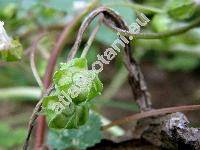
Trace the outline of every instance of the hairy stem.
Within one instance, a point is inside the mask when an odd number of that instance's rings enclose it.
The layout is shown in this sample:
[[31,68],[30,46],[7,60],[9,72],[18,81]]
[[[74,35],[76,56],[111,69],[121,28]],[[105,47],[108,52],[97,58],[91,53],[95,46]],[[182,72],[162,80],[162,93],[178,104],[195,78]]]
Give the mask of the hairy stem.
[[122,35],[131,36],[135,37],[137,39],[159,39],[168,37],[178,35],[186,32],[200,25],[200,17],[190,23],[181,27],[177,28],[162,32],[158,33],[144,33],[134,34],[129,32],[129,31],[121,29],[112,24],[105,20],[106,21],[104,21],[106,25],[110,27],[112,29],[118,32]]
[[97,25],[92,32],[87,43],[85,48],[83,50],[81,56],[82,58],[86,57],[87,53],[88,53],[89,49],[91,46],[92,42],[93,42],[98,31],[100,27],[100,24],[97,24]]
[[32,46],[31,47],[30,60],[30,64],[32,72],[38,84],[42,91],[43,89],[43,84],[38,72],[35,64],[35,55],[37,48],[38,43],[43,37],[46,33],[43,33],[38,36],[36,38],[33,42]]

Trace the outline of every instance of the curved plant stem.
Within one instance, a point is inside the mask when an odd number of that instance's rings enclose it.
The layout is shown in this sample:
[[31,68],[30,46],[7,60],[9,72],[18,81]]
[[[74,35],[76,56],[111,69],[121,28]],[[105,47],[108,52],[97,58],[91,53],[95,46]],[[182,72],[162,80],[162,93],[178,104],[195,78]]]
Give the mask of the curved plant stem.
[[[64,46],[67,41],[71,40],[70,35],[79,25],[81,21],[84,17],[87,14],[97,6],[98,2],[98,0],[93,0],[91,4],[79,15],[71,22],[66,26],[58,39],[55,46],[52,51],[46,71],[43,82],[44,84],[44,88],[47,89],[49,88],[53,74],[56,63],[57,58]],[[35,140],[36,138],[35,145],[35,149],[38,150],[42,145],[44,141],[45,129],[46,125],[45,124],[45,120],[44,116],[39,116],[37,120],[38,123],[36,131],[36,135]],[[41,103],[40,106],[38,107],[41,107]]]
[[100,27],[100,24],[97,24],[97,25],[92,32],[87,43],[85,48],[83,50],[81,56],[82,58],[86,57],[87,53],[88,53],[89,49],[91,46],[92,42],[93,42],[98,31]]
[[[28,130],[24,145],[23,146],[23,150],[27,150],[28,148],[30,136],[32,132],[34,125],[35,121],[37,118],[39,114],[38,114],[41,109],[42,101],[43,99],[41,98],[38,102],[35,108],[34,109],[29,121]],[[45,94],[42,95],[45,96],[49,95],[54,88],[53,86],[51,87],[47,90]]]
[[111,127],[117,125],[119,125],[133,121],[134,121],[145,118],[154,116],[163,115],[168,113],[172,113],[181,111],[185,111],[198,110],[200,109],[200,105],[189,105],[187,106],[183,106],[173,107],[158,109],[148,111],[139,113],[117,120],[114,121],[109,124],[102,127],[102,130],[106,130]]
[[142,5],[134,3],[135,2],[128,2],[124,3],[126,2],[123,2],[119,3],[111,3],[104,5],[109,7],[112,6],[129,7],[133,9],[135,11],[144,12],[142,13],[148,14],[152,14],[163,13],[164,11],[158,8],[147,6]]
[[[143,111],[151,109],[151,104],[150,95],[147,89],[146,82],[145,84],[144,78],[139,66],[136,61],[132,56],[131,45],[130,47],[130,42],[129,42],[125,44],[124,49],[124,63],[126,67],[129,72],[129,82],[131,86],[132,90],[132,92],[136,101],[140,107],[140,110]],[[68,56],[67,61],[68,61],[72,60],[75,56],[80,46],[84,33],[87,29],[94,18],[102,14],[104,15],[104,19],[107,20],[107,19],[111,21],[119,28],[121,28],[124,30],[128,30],[128,28],[122,18],[114,11],[106,7],[99,7],[88,15],[88,16],[83,22],[80,28],[75,42]],[[128,39],[128,37],[125,38]]]
[[104,23],[112,29],[118,32],[122,35],[131,36],[135,37],[137,39],[159,39],[168,37],[181,34],[186,32],[200,25],[200,17],[198,18],[187,25],[182,26],[182,27],[177,28],[162,32],[158,33],[145,33],[133,34],[128,31],[124,30],[121,29],[112,24],[108,21],[104,20]]
[[35,63],[35,55],[37,48],[38,43],[43,37],[46,33],[43,33],[39,35],[34,41],[31,47],[30,58],[30,64],[32,72],[41,90],[43,90],[43,84],[41,79],[38,73]]

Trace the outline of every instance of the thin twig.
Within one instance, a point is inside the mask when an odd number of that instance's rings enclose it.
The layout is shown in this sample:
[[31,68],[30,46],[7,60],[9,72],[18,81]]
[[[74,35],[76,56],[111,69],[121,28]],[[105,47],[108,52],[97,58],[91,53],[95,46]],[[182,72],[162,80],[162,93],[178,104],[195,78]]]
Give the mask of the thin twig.
[[43,89],[43,84],[41,79],[38,73],[35,63],[35,55],[37,48],[38,43],[44,36],[45,35],[47,34],[45,33],[43,33],[38,36],[37,37],[34,41],[31,47],[30,58],[30,64],[32,72],[38,84],[41,89],[42,91]]
[[93,42],[98,31],[100,27],[100,23],[98,24],[97,25],[92,32],[90,36],[88,42],[87,40],[86,46],[83,50],[81,55],[81,59],[82,58],[86,57],[87,53],[88,53],[89,49],[91,46],[91,45]]
[[134,121],[145,118],[154,116],[163,115],[168,113],[172,113],[181,111],[185,111],[198,110],[200,109],[200,105],[189,105],[187,106],[183,106],[173,107],[158,109],[148,111],[139,113],[117,120],[114,121],[109,124],[102,127],[102,130],[106,130],[111,127],[116,125],[120,125],[126,123]]
[[[23,150],[27,150],[28,148],[30,136],[32,132],[32,130],[34,126],[35,120],[37,119],[39,111],[41,110],[42,102],[43,98],[41,98],[38,102],[34,109],[29,121],[28,130],[25,142],[23,148]],[[49,95],[52,91],[53,89],[54,91],[54,87],[52,85],[46,92],[43,96],[44,97]]]
[[190,23],[181,27],[177,28],[162,32],[158,33],[145,33],[133,34],[126,30],[121,29],[110,23],[109,21],[105,20],[104,21],[105,24],[109,27],[115,31],[120,33],[121,35],[132,36],[136,38],[137,39],[159,39],[168,37],[181,34],[186,32],[200,25],[200,17]]

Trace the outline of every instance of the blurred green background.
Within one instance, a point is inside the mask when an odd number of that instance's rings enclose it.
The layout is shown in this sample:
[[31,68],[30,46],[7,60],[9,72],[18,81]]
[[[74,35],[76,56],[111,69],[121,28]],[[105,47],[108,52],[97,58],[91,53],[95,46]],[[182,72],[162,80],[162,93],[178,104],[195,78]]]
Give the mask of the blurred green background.
[[[155,32],[162,32],[181,27],[200,17],[199,1],[185,0],[164,0],[160,1],[154,0],[137,0],[133,1],[121,0],[98,0],[93,5],[91,0],[0,0],[0,20],[5,22],[4,26],[9,36],[20,41],[24,50],[23,55],[21,60],[13,62],[6,62],[0,59],[0,150],[20,149],[25,137],[28,121],[34,107],[41,94],[41,90],[34,78],[30,64],[30,52],[34,42],[42,33],[46,33],[37,44],[37,50],[35,58],[36,67],[41,78],[43,78],[51,52],[58,38],[65,26],[69,25],[74,19],[86,9],[88,5],[92,4],[94,8],[103,5],[110,7],[119,13],[127,23],[129,25],[134,22],[139,11],[146,14],[150,21],[141,31],[142,33]],[[138,39],[132,41],[133,53],[135,58],[139,61],[150,91],[152,95],[153,108],[159,108],[187,104],[196,104],[200,102],[200,26],[199,26],[183,34],[159,39]],[[99,75],[104,84],[104,91],[102,96],[96,98],[97,105],[94,109],[98,110],[102,114],[111,120],[123,117],[138,111],[138,107],[134,101],[127,79],[127,70],[123,67],[122,56],[120,52],[115,59],[108,65],[104,65],[104,71]],[[97,58],[97,54],[102,54],[106,48],[110,46],[117,37],[117,34],[105,26],[101,25],[87,57],[90,66]],[[73,44],[82,19],[77,22],[78,27],[74,27],[71,34],[67,39],[65,45],[58,59],[58,63],[66,60],[67,55]],[[193,125],[200,126],[200,122],[198,113],[192,112],[187,114]],[[90,27],[84,37],[81,47],[82,50],[92,30],[98,24],[97,19]]]

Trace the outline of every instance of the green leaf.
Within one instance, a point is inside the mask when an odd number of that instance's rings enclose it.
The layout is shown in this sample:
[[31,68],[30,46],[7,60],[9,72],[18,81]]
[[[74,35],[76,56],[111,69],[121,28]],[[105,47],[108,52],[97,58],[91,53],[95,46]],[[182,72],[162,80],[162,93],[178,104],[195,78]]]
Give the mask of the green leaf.
[[23,50],[21,43],[17,40],[12,40],[11,47],[8,49],[6,49],[0,50],[0,60],[7,61],[16,61],[21,59],[22,58]]
[[169,0],[168,2],[167,0],[166,8],[168,12],[169,15],[174,18],[178,20],[188,19],[188,18],[192,17],[192,16],[196,10],[197,6],[197,5],[194,0]]
[[101,124],[100,117],[96,115],[92,114],[90,114],[89,119],[86,124],[82,126],[78,129],[73,129],[57,130],[53,130],[51,129],[48,134],[48,137],[47,142],[51,147],[52,149],[57,150],[63,150],[69,148],[81,149],[85,149],[94,145],[99,142],[102,138],[101,128]]
[[72,70],[77,68],[80,69],[87,69],[87,60],[84,58],[76,58],[67,63],[61,63],[60,66],[60,70],[65,70],[67,69],[70,70],[68,69]]

